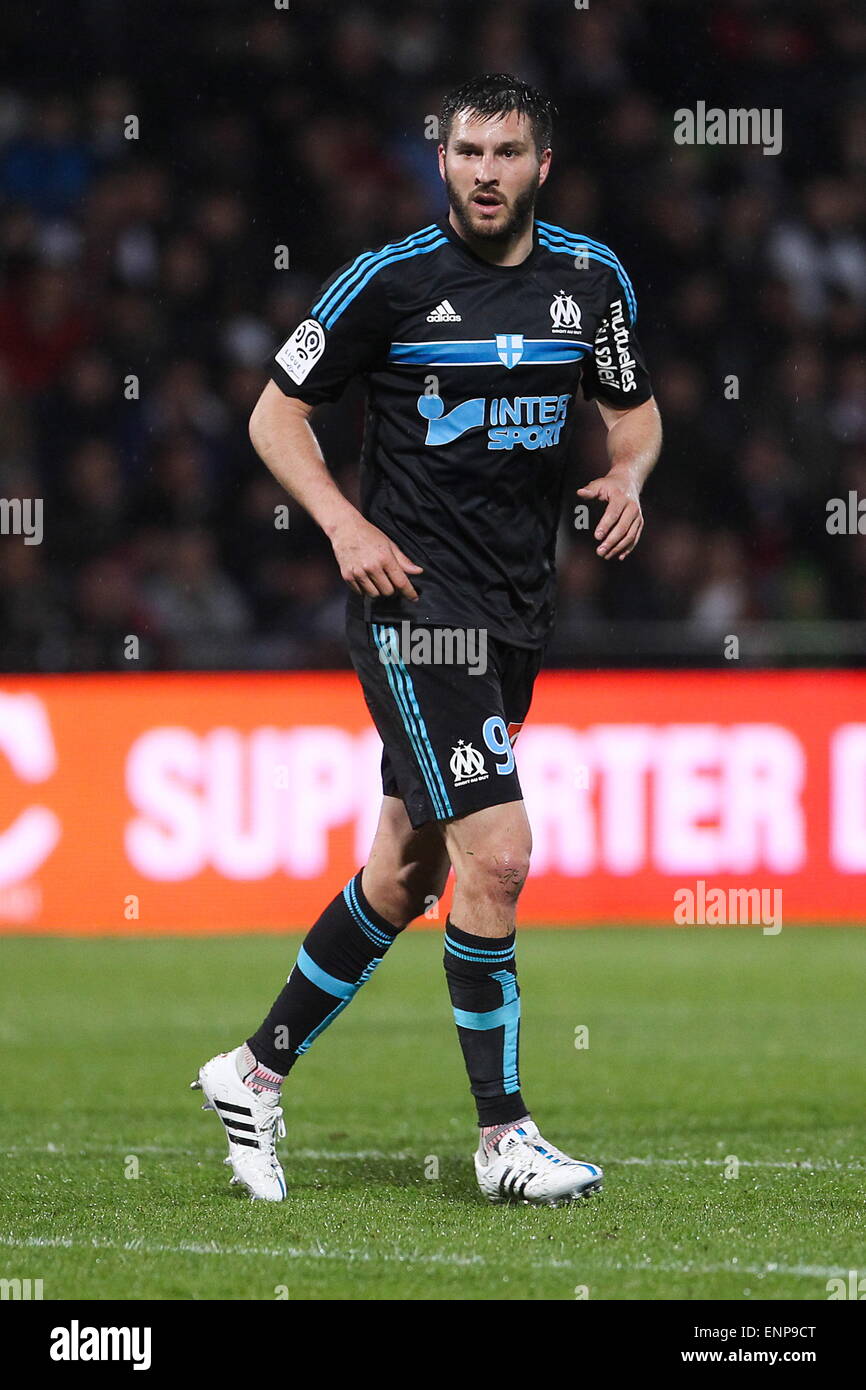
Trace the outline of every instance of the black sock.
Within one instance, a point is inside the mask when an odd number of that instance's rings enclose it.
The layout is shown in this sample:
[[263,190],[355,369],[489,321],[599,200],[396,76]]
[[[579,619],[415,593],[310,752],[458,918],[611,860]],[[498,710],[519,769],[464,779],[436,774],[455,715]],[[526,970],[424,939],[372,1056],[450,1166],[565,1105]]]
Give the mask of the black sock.
[[360,870],[325,910],[305,938],[287,982],[258,1031],[246,1041],[259,1063],[285,1077],[298,1057],[308,1050],[313,1041],[342,1011],[373,972],[402,928],[396,928],[373,909],[362,891]]
[[444,965],[459,1038],[481,1126],[494,1125],[523,1118],[528,1112],[520,1093],[518,1057],[520,1006],[514,958],[515,932],[504,938],[485,938],[469,934],[455,927],[449,916],[446,921]]

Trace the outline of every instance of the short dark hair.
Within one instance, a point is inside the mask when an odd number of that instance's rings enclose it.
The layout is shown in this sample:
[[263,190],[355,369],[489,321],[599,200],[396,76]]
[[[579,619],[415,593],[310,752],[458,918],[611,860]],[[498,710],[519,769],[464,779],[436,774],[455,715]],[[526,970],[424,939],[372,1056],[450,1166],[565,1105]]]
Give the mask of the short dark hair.
[[440,112],[439,134],[442,144],[447,148],[454,117],[458,112],[470,110],[483,117],[503,116],[512,111],[529,117],[534,143],[539,154],[551,145],[554,105],[540,92],[510,73],[486,74],[470,79],[448,93],[443,99]]

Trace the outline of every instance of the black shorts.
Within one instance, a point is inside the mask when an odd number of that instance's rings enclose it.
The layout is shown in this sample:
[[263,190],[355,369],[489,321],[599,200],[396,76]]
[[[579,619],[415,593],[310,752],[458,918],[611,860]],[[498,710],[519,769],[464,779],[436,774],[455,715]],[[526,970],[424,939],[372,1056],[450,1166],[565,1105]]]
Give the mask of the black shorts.
[[401,797],[414,829],[432,820],[447,821],[488,807],[522,799],[512,745],[529,710],[534,683],[543,659],[544,649],[523,649],[506,644],[480,630],[403,622],[371,623],[349,612],[345,623],[349,651],[368,706],[384,746],[381,768],[383,795]]

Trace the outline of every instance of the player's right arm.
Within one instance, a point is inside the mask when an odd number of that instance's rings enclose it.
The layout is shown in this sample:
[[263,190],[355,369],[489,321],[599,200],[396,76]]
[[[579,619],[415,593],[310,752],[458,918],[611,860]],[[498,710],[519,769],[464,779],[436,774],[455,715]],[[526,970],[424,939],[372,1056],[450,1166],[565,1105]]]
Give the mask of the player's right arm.
[[374,596],[391,594],[396,590],[414,601],[418,597],[408,575],[423,572],[383,532],[366,520],[342,493],[329,472],[309,420],[315,405],[287,395],[272,381],[266,385],[252,413],[248,432],[256,452],[288,494],[304,508],[329,537],[343,579],[356,593]]
[[393,314],[382,272],[390,259],[384,251],[363,253],[337,271],[323,284],[306,317],[277,351],[271,365],[271,379],[255,407],[250,422],[250,436],[256,451],[281,485],[309,513],[329,537],[343,579],[357,594],[388,597],[396,591],[414,601],[418,596],[409,576],[423,572],[391,539],[369,521],[341,493],[328,470],[308,418],[317,404],[338,400],[349,380],[384,364],[392,336]]

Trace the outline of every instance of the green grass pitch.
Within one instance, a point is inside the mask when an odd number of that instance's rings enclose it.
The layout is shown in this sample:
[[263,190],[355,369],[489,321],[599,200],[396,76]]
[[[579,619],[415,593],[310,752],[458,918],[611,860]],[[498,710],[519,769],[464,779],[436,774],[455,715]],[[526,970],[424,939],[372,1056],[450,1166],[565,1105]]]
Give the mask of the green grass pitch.
[[[11,937],[0,941],[4,1099],[0,1260],[3,1277],[42,1279],[45,1299],[357,1299],[824,1300],[829,1278],[866,1269],[863,1129],[866,1053],[862,968],[866,939],[858,930],[791,928],[766,938],[759,929],[526,931],[519,937],[523,1091],[545,1135],[571,1153],[604,1165],[604,1193],[567,1208],[490,1207],[477,1191],[471,1159],[477,1133],[447,998],[438,933],[412,930],[400,941],[355,1001],[297,1066],[285,1089],[287,1202],[254,1203],[229,1185],[221,1127],[187,1085],[207,1056],[236,1044],[260,1022],[293,962],[300,938],[81,940]],[[588,1029],[588,1048],[574,1047],[579,1027]]]

